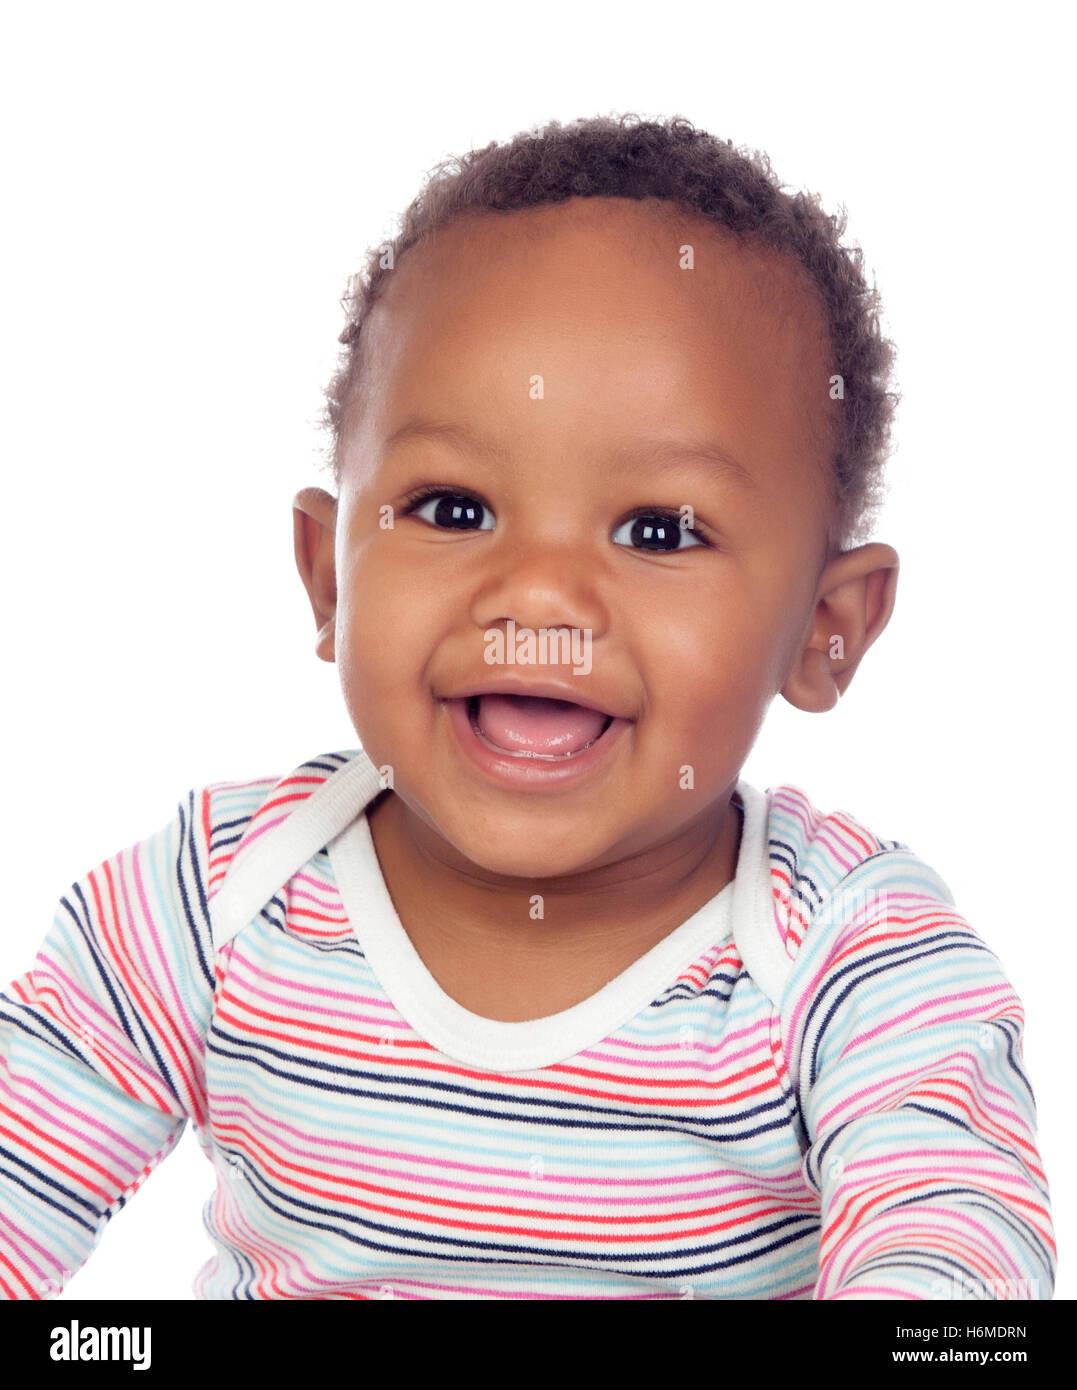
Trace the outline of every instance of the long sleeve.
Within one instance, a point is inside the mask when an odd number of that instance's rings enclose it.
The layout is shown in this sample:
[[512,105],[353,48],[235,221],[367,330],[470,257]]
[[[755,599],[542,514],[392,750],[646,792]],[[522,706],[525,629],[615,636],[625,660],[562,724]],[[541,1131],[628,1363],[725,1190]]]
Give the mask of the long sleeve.
[[30,969],[0,994],[0,1298],[31,1299],[55,1296],[91,1254],[109,1221],[176,1145],[189,1118],[198,1126],[205,1120],[204,1048],[214,986],[213,959],[205,890],[209,816],[207,792],[190,791],[162,830],[109,858],[73,884],[57,905],[54,921]]
[[1036,1144],[1036,1103],[1022,1057],[1023,1008],[995,955],[955,910],[947,887],[927,866],[902,848],[866,860],[820,907],[807,927],[783,1001],[782,1032],[806,1137],[804,1175],[822,1203],[817,1299],[1049,1299],[1053,1293],[1056,1263],[1048,1186]]

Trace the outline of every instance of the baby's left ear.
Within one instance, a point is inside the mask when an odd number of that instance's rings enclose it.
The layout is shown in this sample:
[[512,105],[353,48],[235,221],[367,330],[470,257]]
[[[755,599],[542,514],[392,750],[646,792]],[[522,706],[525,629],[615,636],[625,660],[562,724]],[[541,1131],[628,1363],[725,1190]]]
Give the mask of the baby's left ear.
[[795,659],[781,693],[792,705],[809,712],[822,712],[833,708],[848,686],[863,655],[887,625],[895,604],[899,558],[892,546],[872,542],[841,554],[825,566],[819,581],[811,633]]

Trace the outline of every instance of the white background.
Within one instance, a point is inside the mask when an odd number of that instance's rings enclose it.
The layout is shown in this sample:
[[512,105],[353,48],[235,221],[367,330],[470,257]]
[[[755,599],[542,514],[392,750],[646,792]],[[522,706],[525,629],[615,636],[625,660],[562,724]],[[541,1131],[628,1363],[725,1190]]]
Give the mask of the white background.
[[[4,985],[29,966],[61,893],[90,866],[161,827],[190,786],[282,773],[312,754],[356,746],[333,669],[314,657],[314,621],[293,563],[291,497],[305,483],[326,484],[315,421],[335,360],[345,279],[387,235],[435,161],[546,121],[603,113],[680,114],[723,138],[766,151],[786,184],[819,192],[830,211],[843,204],[881,289],[902,392],[888,505],[876,533],[903,558],[896,615],[835,712],[813,717],[778,701],[743,774],[757,786],[794,782],[824,810],[847,809],[881,835],[906,841],[948,881],[960,909],[1001,958],[1027,1009],[1026,1047],[1062,1254],[1057,1297],[1075,1296],[1074,1231],[1072,797],[1073,274],[1068,50],[1061,7],[1025,4],[1017,11],[951,4],[875,7],[559,4],[432,7],[197,3],[9,6],[0,47],[5,215],[0,230],[4,605],[3,840],[9,864],[0,969]],[[191,1134],[113,1223],[68,1292],[72,1298],[189,1298],[195,1270],[212,1254],[200,1218],[215,1177]]]

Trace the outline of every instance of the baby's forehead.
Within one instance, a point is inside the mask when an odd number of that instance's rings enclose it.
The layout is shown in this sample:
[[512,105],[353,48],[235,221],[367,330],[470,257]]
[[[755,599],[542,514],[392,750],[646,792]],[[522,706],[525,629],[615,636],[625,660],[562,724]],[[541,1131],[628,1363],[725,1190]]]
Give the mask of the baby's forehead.
[[384,321],[395,309],[411,308],[422,323],[435,302],[478,296],[485,287],[495,294],[510,281],[515,292],[532,284],[545,295],[559,284],[584,283],[589,294],[607,286],[611,297],[640,305],[668,294],[705,325],[711,315],[721,319],[734,310],[750,317],[762,331],[785,340],[805,363],[815,362],[828,334],[823,301],[808,271],[789,254],[766,245],[758,236],[740,236],[696,211],[660,198],[576,197],[560,203],[506,213],[469,211],[408,251],[370,317]]
[[504,375],[512,362],[544,375],[546,399],[576,414],[573,439],[586,430],[637,433],[637,427],[666,423],[690,436],[730,435],[734,455],[813,455],[813,468],[824,468],[833,426],[825,318],[797,265],[752,238],[742,238],[659,199],[579,199],[517,213],[470,215],[407,251],[365,323],[360,340],[359,390],[351,398],[349,443],[380,457],[402,422],[412,417],[456,417],[479,409],[473,383],[482,381],[481,408],[510,428]]

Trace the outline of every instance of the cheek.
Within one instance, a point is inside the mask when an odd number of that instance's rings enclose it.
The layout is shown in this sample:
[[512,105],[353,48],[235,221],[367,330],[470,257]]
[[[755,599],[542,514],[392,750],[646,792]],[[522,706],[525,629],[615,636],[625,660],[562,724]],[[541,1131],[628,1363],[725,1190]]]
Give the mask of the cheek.
[[753,611],[749,596],[734,592],[730,586],[711,585],[694,589],[663,605],[663,611],[648,627],[648,643],[653,650],[661,653],[662,665],[674,680],[702,678],[719,681],[744,665],[747,650],[753,646],[752,638],[758,627],[758,617]]
[[391,720],[397,703],[420,693],[427,662],[445,631],[445,599],[422,582],[414,566],[397,563],[388,548],[379,553],[375,544],[356,557],[349,568],[346,587],[338,591],[340,634],[338,658],[346,668],[349,687],[358,698],[377,702],[376,718]]
[[663,711],[660,723],[693,739],[712,737],[719,728],[751,730],[757,727],[761,711],[773,693],[769,685],[773,645],[778,639],[774,615],[746,585],[739,591],[730,581],[702,593],[696,590],[688,603],[668,605],[661,622],[648,625],[640,651],[655,712]]

